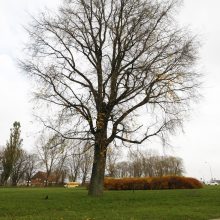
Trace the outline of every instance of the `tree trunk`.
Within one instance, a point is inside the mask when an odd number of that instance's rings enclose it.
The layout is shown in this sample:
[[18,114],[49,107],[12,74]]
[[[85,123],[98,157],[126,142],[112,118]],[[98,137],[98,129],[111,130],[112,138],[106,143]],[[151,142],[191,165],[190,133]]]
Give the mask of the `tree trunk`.
[[[78,170],[74,172],[73,181],[74,182],[76,182],[78,175]],[[77,169],[78,169],[78,168],[77,167]]]
[[83,174],[81,185],[85,185],[87,175]]
[[13,179],[10,181],[12,181],[11,184],[13,186],[17,186],[18,180],[19,179],[15,176],[11,178]]
[[[105,173],[106,157],[106,154],[107,148],[105,144],[95,144],[94,155],[93,165],[91,178],[90,183],[89,190],[88,194],[91,196],[101,196],[103,193],[104,175]],[[101,143],[103,143],[102,141]]]

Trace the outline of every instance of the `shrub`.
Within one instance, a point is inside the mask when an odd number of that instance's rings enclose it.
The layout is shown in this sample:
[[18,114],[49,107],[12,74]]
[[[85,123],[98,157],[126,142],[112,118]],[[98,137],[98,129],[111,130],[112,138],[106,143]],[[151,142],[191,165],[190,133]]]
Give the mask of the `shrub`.
[[149,182],[150,178],[124,178],[120,179],[106,178],[104,182],[104,185],[105,189],[110,190],[137,190],[150,189],[150,185]]
[[151,190],[162,189],[189,189],[202,188],[202,184],[196,179],[187,177],[173,176],[167,176],[163,177],[156,177],[136,178],[124,178],[118,179],[110,178],[106,178],[104,182],[104,188],[107,190],[146,190],[153,189]]

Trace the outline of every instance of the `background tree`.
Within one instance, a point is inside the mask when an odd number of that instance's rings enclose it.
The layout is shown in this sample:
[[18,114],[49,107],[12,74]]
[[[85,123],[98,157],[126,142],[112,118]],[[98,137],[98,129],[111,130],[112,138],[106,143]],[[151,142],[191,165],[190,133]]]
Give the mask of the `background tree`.
[[78,144],[75,147],[73,143],[71,147],[70,146],[69,152],[70,154],[67,160],[67,163],[69,168],[70,176],[70,180],[74,182],[80,179],[82,184],[85,184],[89,174],[91,174],[91,167],[93,155],[93,152],[90,144],[88,143],[84,144],[86,145]]
[[166,176],[170,175],[179,176],[183,175],[184,170],[183,166],[183,162],[181,158],[176,157],[172,156],[157,156],[154,160],[155,163],[153,164],[155,172],[154,170],[155,177],[156,176]]
[[150,151],[144,151],[146,152],[141,152],[142,158],[141,157],[143,169],[143,174],[144,176],[148,176],[151,177],[156,176],[156,172],[155,171],[156,165],[158,154],[156,152]]
[[93,156],[93,149],[91,148],[91,144],[88,143],[84,146],[83,153],[84,151],[83,156],[80,166],[81,174],[81,184],[83,185],[88,181],[88,177],[90,177],[92,168]]
[[0,183],[2,183],[2,179],[1,181],[2,177],[3,167],[2,163],[3,157],[3,148],[4,147],[0,146]]
[[106,164],[106,172],[108,176],[112,177],[116,177],[117,173],[116,175],[117,169],[117,163],[120,157],[121,156],[122,156],[119,150],[114,147],[108,147]]
[[64,140],[59,137],[58,135],[54,134],[45,135],[43,132],[38,141],[38,147],[37,145],[39,158],[46,171],[46,180],[45,184],[47,187],[48,183],[48,179],[53,171],[55,171],[56,167],[57,163],[58,165],[61,159],[64,159],[60,156],[63,154],[65,146],[65,144]]
[[[193,68],[196,58],[196,43],[188,30],[183,30],[178,27],[173,17],[179,1],[171,0],[164,1],[124,0],[87,0],[76,1],[70,0],[64,2],[58,13],[45,13],[38,19],[34,19],[33,24],[29,29],[30,42],[27,46],[28,57],[21,62],[21,67],[37,81],[36,98],[44,101],[47,105],[51,103],[50,117],[42,119],[46,126],[56,131],[63,137],[92,143],[94,147],[94,158],[89,191],[89,195],[98,196],[103,193],[103,182],[105,170],[107,148],[112,141],[125,144],[139,144],[154,136],[158,136],[165,142],[168,133],[174,132],[176,127],[182,125],[184,116],[187,111],[190,100],[195,97],[199,76]],[[144,113],[145,120],[138,120],[139,116]]]
[[22,144],[22,140],[20,136],[21,132],[20,127],[21,127],[19,122],[14,122],[13,127],[11,130],[11,132],[9,140],[6,145],[6,147],[3,152],[2,159],[2,165],[3,169],[2,178],[1,177],[2,184],[6,184],[6,183],[8,179],[12,173],[14,168],[21,158],[22,156],[22,150],[21,148]]
[[128,157],[128,161],[118,162],[115,165],[116,169],[115,173],[116,173],[115,177],[121,178],[128,177],[145,177],[166,176],[182,176],[184,172],[184,168],[183,161],[181,158],[172,156],[161,156],[157,153],[152,151],[143,151],[138,150],[134,151],[129,151]]
[[83,158],[83,151],[81,146],[80,145],[78,146],[73,146],[69,151],[70,155],[67,160],[67,162],[69,170],[70,175],[69,178],[71,181],[76,182],[79,177],[80,173],[80,168]]
[[132,175],[130,171],[131,171],[130,169],[130,165],[129,161],[121,161],[123,162],[118,162],[116,166],[117,168],[116,177],[120,178],[131,177]]
[[68,169],[66,165],[66,161],[68,154],[67,149],[66,151],[66,147],[62,147],[62,152],[58,157],[58,161],[55,167],[54,173],[56,177],[56,181],[57,185],[59,183],[64,184],[64,181],[67,175]]
[[32,176],[33,177],[37,170],[39,166],[39,159],[38,155],[34,153],[35,154],[27,154],[26,161],[27,164],[25,172],[25,177],[27,184],[28,187],[31,181]]
[[10,178],[11,176],[11,183],[13,186],[17,186],[18,183],[20,179],[24,178],[27,167],[27,154],[23,149],[19,149],[18,152],[17,159],[14,164],[13,167],[12,172]]
[[135,177],[139,177],[143,176],[143,163],[142,165],[143,158],[142,154],[138,150],[134,151],[131,151],[130,149],[129,156],[129,164],[130,162],[129,168],[130,172],[130,176]]

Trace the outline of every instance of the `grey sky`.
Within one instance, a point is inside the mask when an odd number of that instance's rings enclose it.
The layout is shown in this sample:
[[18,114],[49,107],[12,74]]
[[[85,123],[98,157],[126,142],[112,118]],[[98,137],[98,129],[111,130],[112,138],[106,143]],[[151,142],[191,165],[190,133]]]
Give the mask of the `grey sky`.
[[[219,23],[220,19],[220,15],[219,11],[220,5],[220,0],[185,0],[178,16],[179,21],[183,25],[189,25],[192,32],[198,35],[198,39],[201,41],[202,45],[199,56],[201,57],[198,67],[200,71],[204,74],[202,93],[204,97],[199,104],[194,106],[191,116],[186,122],[184,127],[185,133],[180,133],[171,139],[174,147],[171,152],[175,155],[183,158],[188,176],[196,176],[194,177],[209,179],[211,175],[210,168],[212,172],[213,177],[220,179],[220,145],[219,141],[220,121],[220,99],[217,94],[220,94],[220,63],[219,59],[220,43],[220,27]],[[27,146],[34,143],[34,137],[31,132],[34,127],[32,122],[33,118],[31,117],[32,105],[29,101],[31,97],[29,94],[30,90],[29,82],[20,72],[16,66],[15,61],[17,57],[21,55],[22,43],[26,41],[26,35],[22,26],[27,24],[30,19],[28,13],[35,15],[46,6],[49,8],[55,8],[62,0],[0,0],[0,104],[0,145],[4,145],[9,136],[9,130],[15,120],[21,121],[22,127],[22,135],[24,139],[24,147],[29,149],[33,146]]]

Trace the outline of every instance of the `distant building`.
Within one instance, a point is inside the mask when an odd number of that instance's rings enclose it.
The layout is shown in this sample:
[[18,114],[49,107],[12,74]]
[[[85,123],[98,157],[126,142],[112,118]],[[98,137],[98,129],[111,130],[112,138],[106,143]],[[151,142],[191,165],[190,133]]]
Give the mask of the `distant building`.
[[49,177],[47,179],[47,175],[46,172],[38,171],[31,179],[31,185],[34,186],[44,186],[48,185],[46,186],[58,185],[63,184],[63,182],[62,178],[59,178],[55,173],[51,173]]

